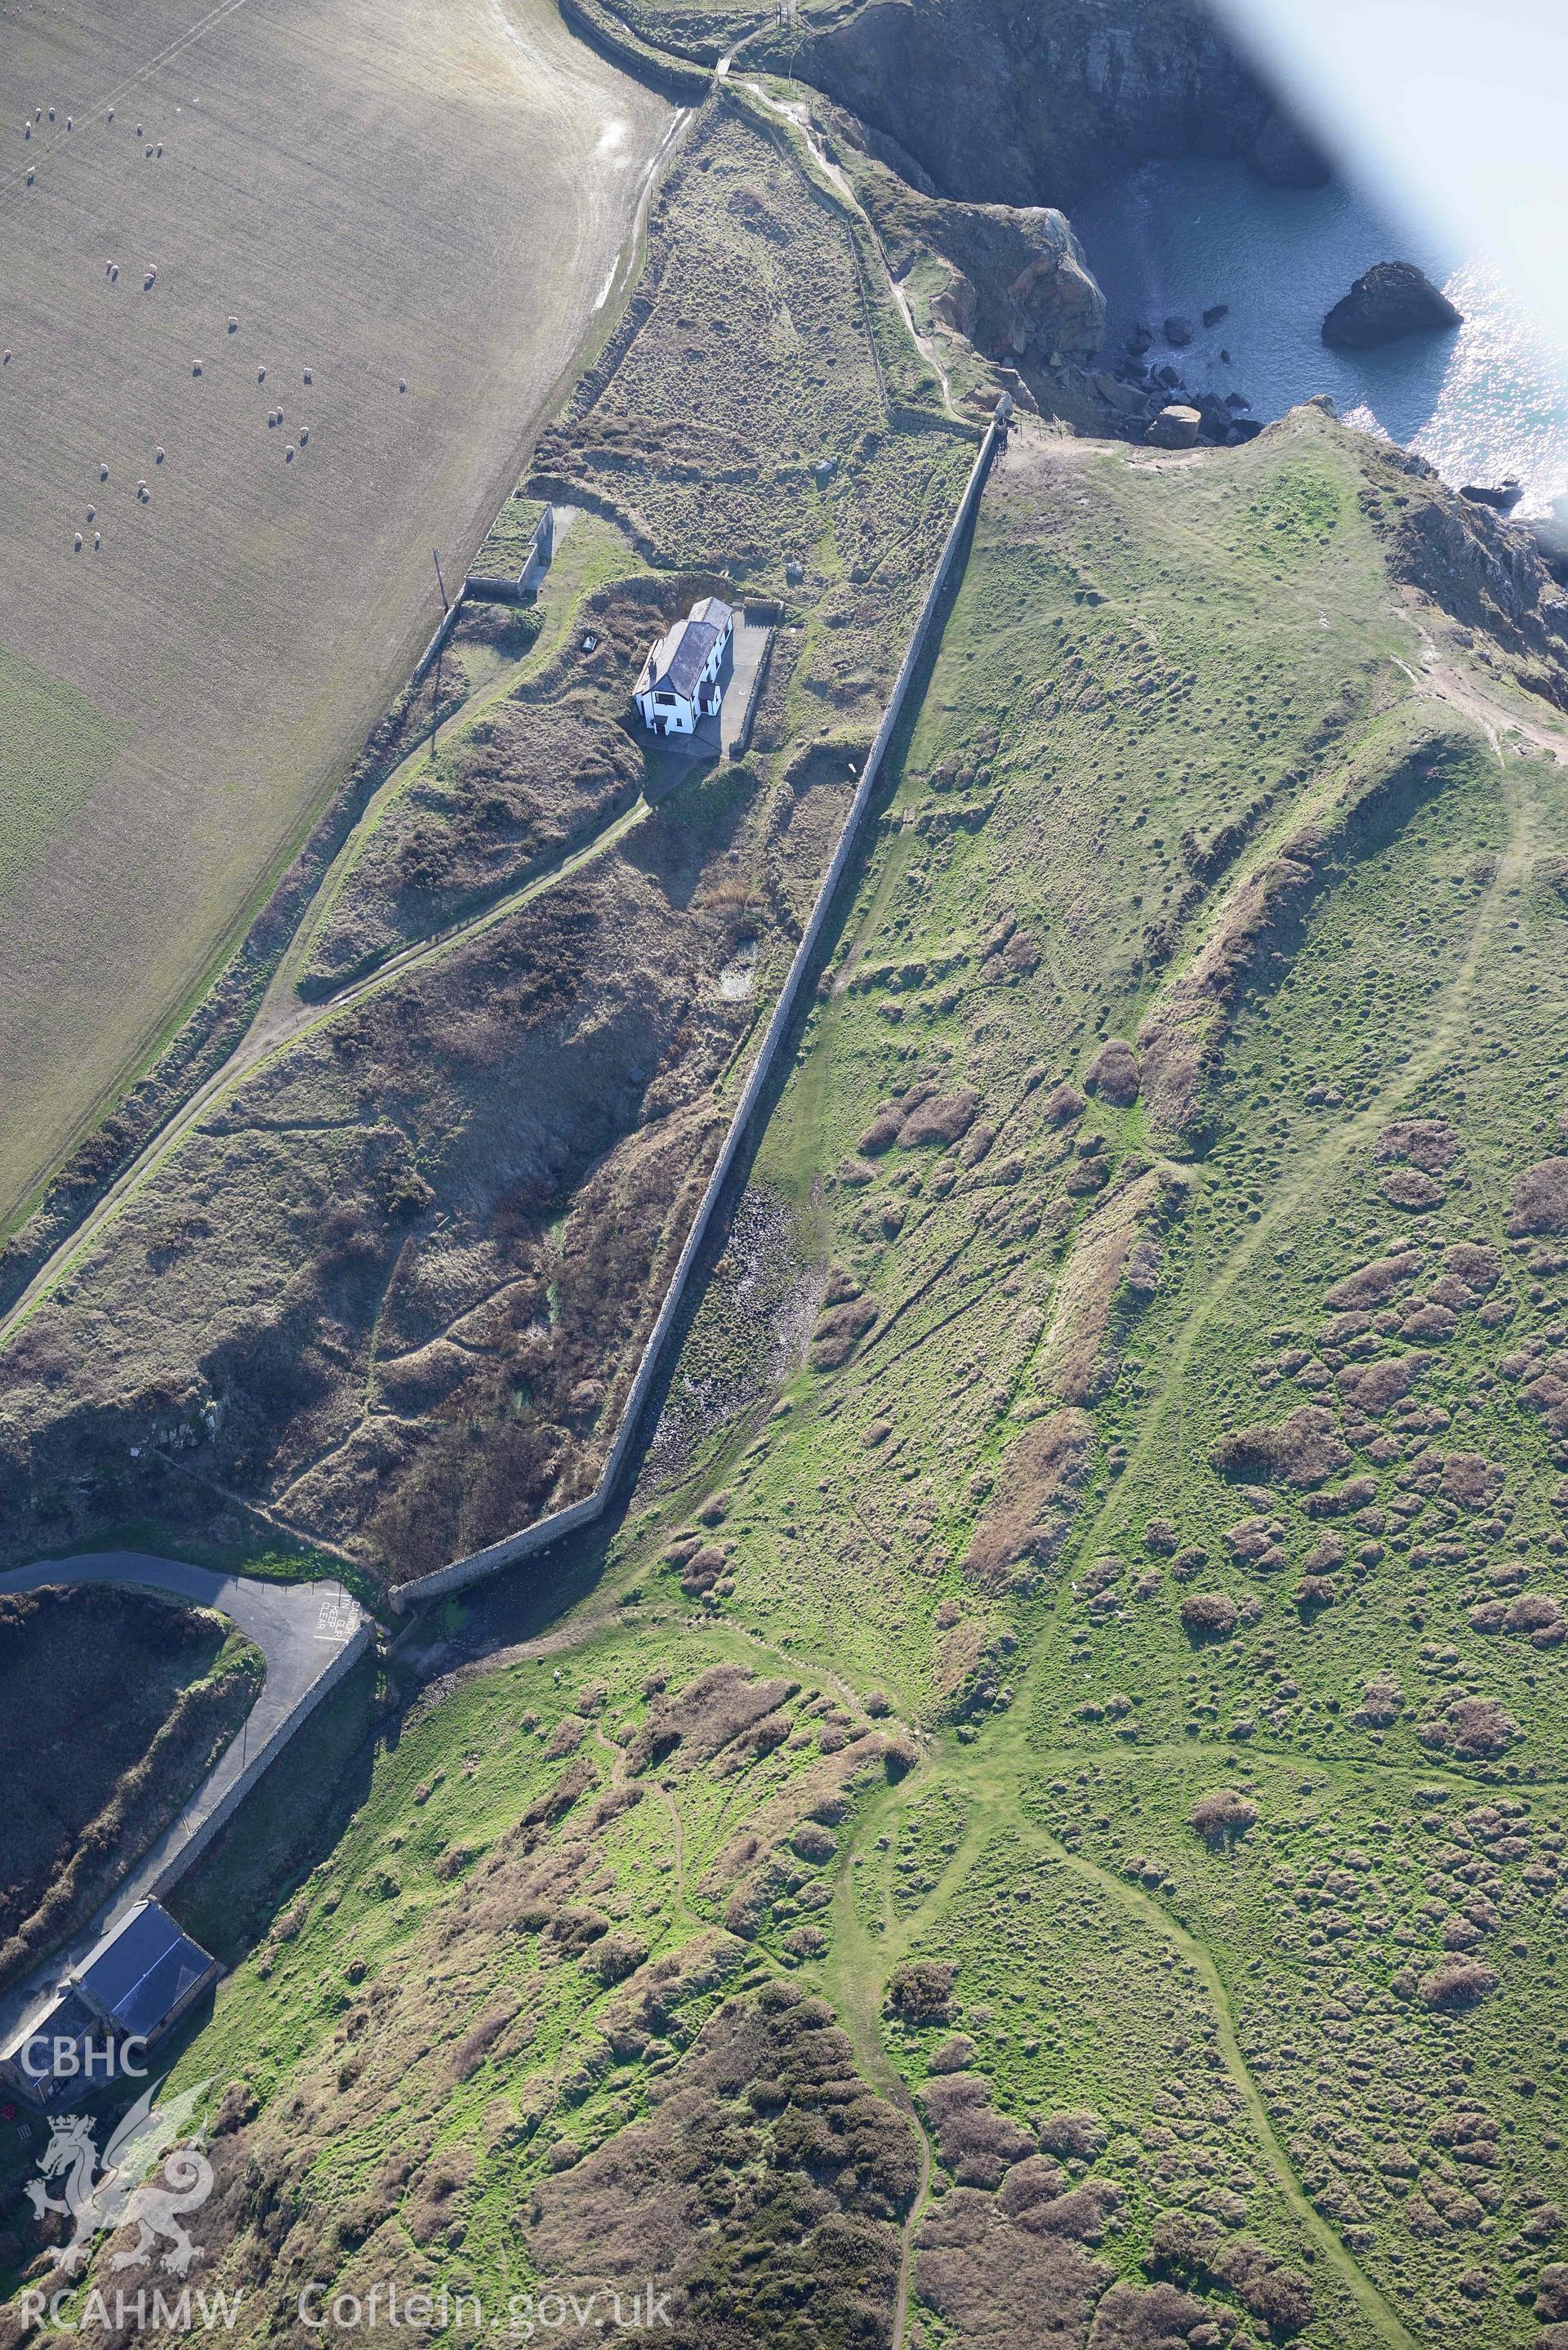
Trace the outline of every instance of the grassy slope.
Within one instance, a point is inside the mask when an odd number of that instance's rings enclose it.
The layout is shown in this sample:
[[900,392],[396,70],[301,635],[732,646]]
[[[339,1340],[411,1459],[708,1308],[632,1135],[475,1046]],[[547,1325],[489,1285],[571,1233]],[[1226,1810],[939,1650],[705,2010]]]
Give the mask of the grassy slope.
[[[1231,456],[1183,462],[1067,443],[1025,446],[997,476],[877,854],[761,1155],[752,1194],[789,1210],[799,1287],[816,1262],[877,1309],[841,1364],[795,1372],[772,1412],[742,1375],[772,1341],[745,1300],[754,1259],[733,1246],[689,1338],[680,1380],[742,1394],[740,1417],[708,1410],[699,1466],[623,1529],[579,1638],[440,1688],[378,1756],[355,1822],[229,1985],[183,2072],[246,2080],[214,2274],[264,2254],[268,2293],[306,2274],[503,2286],[607,2272],[656,2240],[708,2341],[886,2339],[891,2221],[856,2207],[865,2305],[822,2252],[816,2282],[768,2306],[779,2256],[760,2181],[791,2167],[793,2102],[723,2111],[730,2156],[656,2193],[665,2100],[697,2127],[703,2056],[768,1977],[819,1986],[885,2116],[920,2107],[932,2170],[912,2231],[913,2320],[924,2343],[1016,2339],[1012,2288],[1055,2292],[1075,2340],[1109,2277],[1173,2273],[1220,2315],[1327,2344],[1526,2342],[1566,2179],[1555,2117],[1562,1648],[1487,1627],[1493,1595],[1560,1589],[1559,1469],[1529,1380],[1560,1339],[1561,1245],[1508,1231],[1514,1184],[1557,1140],[1564,795],[1560,768],[1410,686],[1417,629],[1386,584],[1369,513],[1386,484],[1368,445],[1305,412]],[[942,2074],[959,2062],[1066,2173],[1055,2228],[1031,2235],[943,2111]],[[1217,1471],[1213,1447],[1323,1399],[1345,1441],[1308,1487],[1292,1454]],[[961,1149],[887,1147],[877,1109],[919,1080],[979,1097]],[[1060,1103],[1053,1086],[1149,1022],[1139,1100]],[[1419,1208],[1378,1138],[1407,1118],[1443,1120],[1458,1147]],[[1359,1329],[1324,1291],[1414,1237],[1424,1263]],[[725,1661],[756,1670],[757,1730],[714,1685],[650,1748],[671,1696]],[[929,2021],[888,2012],[888,1986],[912,1962],[957,1971]],[[1431,2006],[1421,1986],[1469,1948],[1494,1978],[1474,2005]],[[1160,1042],[1179,1013],[1209,1048],[1189,1099]],[[1415,1355],[1405,1397],[1353,1398],[1359,1363]],[[909,2211],[914,2173],[891,2120],[877,2125],[890,2210]],[[1230,1630],[1189,1633],[1180,1609],[1197,1593],[1230,1598]],[[1496,1468],[1456,1472],[1480,1509],[1444,1499],[1442,1458],[1463,1451]],[[1230,1788],[1232,1827],[1199,1835],[1194,1803]],[[1451,1246],[1473,1279],[1432,1299]],[[1225,937],[1224,984],[1193,993]],[[1412,1295],[1440,1308],[1402,1336]]]

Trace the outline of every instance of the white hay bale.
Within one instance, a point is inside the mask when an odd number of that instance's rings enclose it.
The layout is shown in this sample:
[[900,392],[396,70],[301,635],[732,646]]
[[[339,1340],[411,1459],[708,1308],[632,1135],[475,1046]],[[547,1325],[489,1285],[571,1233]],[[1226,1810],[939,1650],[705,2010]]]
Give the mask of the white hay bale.
[[400,394],[406,393],[408,386],[406,379],[400,379],[399,390]]
[[101,482],[106,482],[109,478],[109,470],[107,462],[100,461],[99,477]]
[[192,377],[197,378],[202,377],[203,370],[202,360],[197,360],[192,363]]
[[119,274],[118,265],[111,265],[109,273],[111,283],[117,283],[119,275]]
[[54,122],[56,119],[56,109],[52,106],[47,109],[47,118],[50,122]]
[[227,329],[230,334],[237,333],[239,326],[238,317],[230,316],[227,322]]
[[74,551],[78,553],[82,551],[84,542],[82,533],[78,531],[74,534]]
[[165,461],[166,451],[162,445],[158,445],[155,451],[155,463],[160,465]]
[[134,134],[139,140],[142,138],[143,134],[143,126],[139,122],[135,127],[135,130]]
[[293,463],[296,452],[294,445],[292,443],[286,446],[285,456],[286,463]]
[[67,116],[66,122],[66,127],[68,132],[74,130],[74,121],[72,117]]
[[260,384],[265,381],[266,375],[266,367],[263,366],[258,369],[256,381]]
[[96,520],[96,507],[90,504],[87,509],[87,520],[89,525]]
[[101,546],[101,534],[95,530],[93,539],[94,551],[99,551]]
[[301,447],[307,445],[309,439],[309,429],[302,427],[299,435],[299,443]]
[[110,122],[114,120],[115,109],[111,106],[107,109],[106,121]]
[[311,368],[306,367],[303,371],[303,380],[306,385],[311,385],[313,379],[313,373]]
[[36,182],[36,168],[29,166],[26,175],[26,184],[30,187]]
[[163,151],[163,147],[162,142],[157,142],[155,149],[155,158],[161,158]]

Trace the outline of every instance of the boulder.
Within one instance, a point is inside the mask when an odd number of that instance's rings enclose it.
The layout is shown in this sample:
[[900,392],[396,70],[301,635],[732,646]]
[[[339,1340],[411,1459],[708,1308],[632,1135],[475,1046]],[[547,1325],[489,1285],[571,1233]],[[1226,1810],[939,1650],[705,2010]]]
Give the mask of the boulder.
[[1405,261],[1376,264],[1355,281],[1349,293],[1328,312],[1323,324],[1322,338],[1331,347],[1348,349],[1369,349],[1412,334],[1447,329],[1462,323],[1459,312],[1415,265]]
[[1192,342],[1194,330],[1189,320],[1180,315],[1174,315],[1166,318],[1163,330],[1166,341],[1173,348],[1184,348]]
[[1149,444],[1168,449],[1186,449],[1196,444],[1202,421],[1200,412],[1197,408],[1181,404],[1171,404],[1163,409],[1149,423],[1144,438]]
[[1328,183],[1332,176],[1330,166],[1317,148],[1297,127],[1276,110],[1270,113],[1254,140],[1247,160],[1251,172],[1274,187],[1303,189],[1318,187]]
[[1517,478],[1510,476],[1498,487],[1475,484],[1462,484],[1459,494],[1473,504],[1483,505],[1503,515],[1511,514],[1523,495],[1523,486]]

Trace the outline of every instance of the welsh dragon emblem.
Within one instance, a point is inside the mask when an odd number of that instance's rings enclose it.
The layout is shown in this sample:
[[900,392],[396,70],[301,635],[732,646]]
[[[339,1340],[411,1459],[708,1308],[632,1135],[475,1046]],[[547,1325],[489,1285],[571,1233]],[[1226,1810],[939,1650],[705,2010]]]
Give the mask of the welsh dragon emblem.
[[[162,2106],[154,2106],[150,2086],[117,2126],[99,2162],[94,2120],[84,2115],[56,2116],[39,2167],[42,2177],[27,2183],[26,2191],[40,2220],[47,2211],[60,2213],[73,2222],[70,2241],[52,2250],[53,2263],[71,2275],[78,2272],[99,2235],[133,2226],[139,2230],[136,2244],[113,2255],[109,2265],[116,2270],[146,2264],[161,2239],[170,2245],[159,2265],[181,2276],[203,2254],[184,2228],[181,2215],[199,2209],[211,2192],[214,2174],[201,2147],[204,2130],[187,2126],[209,2084],[204,2082]],[[63,2197],[49,2196],[44,2181],[64,2176]]]

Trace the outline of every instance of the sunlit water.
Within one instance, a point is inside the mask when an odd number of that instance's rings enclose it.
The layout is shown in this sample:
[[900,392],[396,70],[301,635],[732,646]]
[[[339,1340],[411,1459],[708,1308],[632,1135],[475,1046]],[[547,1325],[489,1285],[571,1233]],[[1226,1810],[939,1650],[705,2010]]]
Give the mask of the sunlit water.
[[[1447,258],[1386,222],[1359,195],[1343,184],[1309,192],[1271,189],[1238,163],[1189,161],[1146,165],[1120,187],[1074,209],[1073,221],[1109,304],[1113,353],[1137,321],[1156,332],[1150,362],[1171,361],[1191,390],[1240,390],[1264,420],[1320,391],[1332,394],[1342,414],[1423,453],[1451,484],[1499,484],[1511,473],[1525,484],[1519,516],[1543,514],[1568,493],[1568,357],[1486,262]],[[1324,314],[1374,262],[1413,259],[1447,292],[1466,320],[1458,331],[1411,338],[1369,353],[1334,351],[1320,339]],[[1187,317],[1197,332],[1190,347],[1173,352],[1163,344],[1162,322],[1171,314]],[[1230,314],[1206,331],[1202,311],[1223,302]]]

